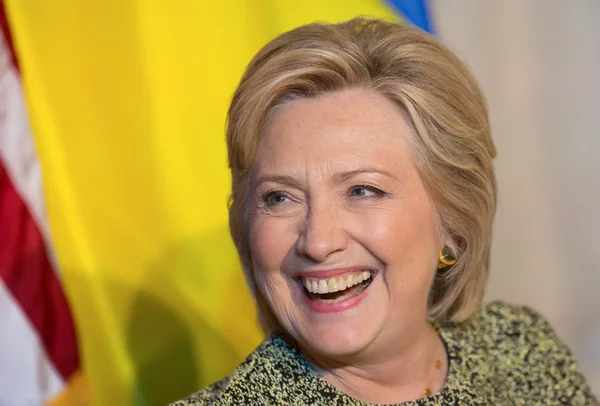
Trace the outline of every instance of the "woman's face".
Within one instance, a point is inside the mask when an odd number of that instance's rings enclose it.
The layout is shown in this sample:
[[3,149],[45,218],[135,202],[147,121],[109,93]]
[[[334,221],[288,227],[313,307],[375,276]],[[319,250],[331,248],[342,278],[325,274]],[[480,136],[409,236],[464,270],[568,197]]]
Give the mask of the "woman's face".
[[380,96],[361,90],[346,90],[311,99],[302,99],[288,103],[274,115],[261,141],[250,177],[250,232],[249,237],[254,274],[257,285],[285,330],[298,340],[304,349],[315,355],[340,358],[359,354],[382,356],[394,346],[408,344],[425,326],[428,295],[437,264],[437,257],[441,244],[436,225],[434,210],[419,176],[410,151],[411,134],[403,116],[394,104]]

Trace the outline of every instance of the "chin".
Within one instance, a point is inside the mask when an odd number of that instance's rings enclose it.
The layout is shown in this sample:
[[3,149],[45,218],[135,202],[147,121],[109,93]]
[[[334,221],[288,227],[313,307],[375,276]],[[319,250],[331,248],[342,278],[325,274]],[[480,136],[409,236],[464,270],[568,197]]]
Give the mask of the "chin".
[[289,306],[286,312],[280,313],[282,325],[291,336],[296,339],[304,350],[322,357],[335,358],[343,358],[360,353],[369,347],[385,326],[385,304],[378,300],[382,295],[380,283],[376,281],[370,287],[352,298],[342,301],[343,307],[339,308],[334,307],[340,303],[325,305],[323,309],[320,304],[315,304],[300,287],[292,291],[293,298],[284,302],[297,304],[302,302],[302,306]]
[[365,320],[359,323],[355,322],[350,324],[346,321],[345,323],[339,323],[327,326],[315,326],[304,332],[300,332],[300,337],[297,337],[302,347],[312,353],[330,358],[334,358],[342,359],[359,353],[368,348],[375,338],[377,329],[372,320]]

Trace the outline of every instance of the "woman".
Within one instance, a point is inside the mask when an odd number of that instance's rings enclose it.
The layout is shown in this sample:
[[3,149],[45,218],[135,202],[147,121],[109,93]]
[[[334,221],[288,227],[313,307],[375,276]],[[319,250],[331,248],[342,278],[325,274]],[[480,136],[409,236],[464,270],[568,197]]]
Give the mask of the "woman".
[[481,306],[489,271],[492,222],[496,207],[496,184],[492,163],[495,155],[484,98],[470,72],[459,59],[430,36],[409,26],[359,18],[342,24],[311,24],[281,35],[260,51],[250,64],[234,96],[229,113],[227,137],[233,184],[230,217],[231,229],[267,338],[230,376],[176,404],[319,404],[496,405],[500,404],[589,405],[597,404],[567,348],[557,339],[548,323],[530,309],[498,303]]

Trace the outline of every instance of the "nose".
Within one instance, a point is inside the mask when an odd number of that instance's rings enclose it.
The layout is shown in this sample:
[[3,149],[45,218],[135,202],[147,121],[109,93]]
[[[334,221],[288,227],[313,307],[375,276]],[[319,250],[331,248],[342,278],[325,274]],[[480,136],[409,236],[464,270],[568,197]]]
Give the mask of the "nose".
[[297,254],[317,263],[323,263],[334,253],[344,251],[347,247],[348,242],[346,233],[344,231],[339,214],[330,206],[324,206],[318,208],[313,206],[307,215],[304,226],[297,242]]

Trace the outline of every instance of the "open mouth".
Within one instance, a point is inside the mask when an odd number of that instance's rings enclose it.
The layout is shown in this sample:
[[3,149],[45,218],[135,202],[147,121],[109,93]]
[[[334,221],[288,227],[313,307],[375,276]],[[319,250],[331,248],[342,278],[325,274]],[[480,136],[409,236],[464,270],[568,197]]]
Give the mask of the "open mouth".
[[370,270],[365,270],[346,275],[329,278],[319,278],[301,277],[297,280],[303,285],[303,289],[308,298],[313,301],[339,302],[360,294],[371,284],[375,276],[374,272]]

